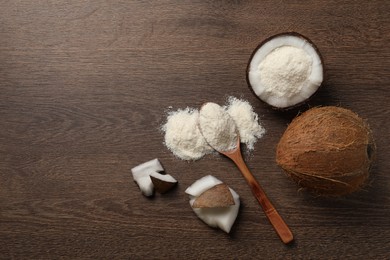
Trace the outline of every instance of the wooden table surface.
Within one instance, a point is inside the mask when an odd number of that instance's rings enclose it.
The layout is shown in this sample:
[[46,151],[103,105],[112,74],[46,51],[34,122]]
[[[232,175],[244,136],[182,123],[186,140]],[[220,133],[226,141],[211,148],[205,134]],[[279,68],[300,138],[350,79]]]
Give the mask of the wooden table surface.
[[[0,259],[286,259],[326,259],[390,259],[390,117],[389,95],[390,57],[390,6],[388,1],[105,1],[69,0],[65,1],[0,1]],[[377,143],[377,160],[373,168],[369,184],[364,190],[342,198],[319,198],[301,191],[275,164],[275,147],[287,125],[296,114],[316,105],[339,105],[353,110],[369,121]],[[256,145],[254,153],[245,155],[248,165],[294,233],[296,242],[288,247],[280,242],[240,174],[231,161],[219,155],[211,155],[193,163],[177,159],[165,148],[159,127],[165,121],[167,108],[199,107],[205,100],[223,104],[228,96],[242,97],[252,104],[267,132]],[[310,38],[319,48],[324,58],[327,76],[324,86],[308,105],[287,113],[272,110],[261,102],[249,91],[245,79],[245,68],[251,53],[259,42],[272,35],[286,31],[296,31]],[[238,218],[230,234],[208,227],[196,217],[189,206],[185,189],[197,179],[209,173],[222,180],[239,193],[242,203]],[[142,196],[131,177],[130,168],[153,158],[159,158],[168,173],[178,179],[179,184],[172,192],[149,199]]]

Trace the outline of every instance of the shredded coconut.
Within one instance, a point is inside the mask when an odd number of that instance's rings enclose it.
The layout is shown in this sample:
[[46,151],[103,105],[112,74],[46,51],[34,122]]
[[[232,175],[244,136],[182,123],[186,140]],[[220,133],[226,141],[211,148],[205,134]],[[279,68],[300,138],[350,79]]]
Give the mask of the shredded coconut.
[[209,145],[218,151],[230,151],[237,147],[237,139],[238,135],[236,125],[232,117],[226,112],[224,108],[215,103],[210,102],[203,105],[199,113],[199,125],[202,133]]
[[[258,115],[254,112],[252,107],[248,101],[243,100],[233,97],[229,97],[226,106],[222,107],[214,103],[207,103],[215,105],[209,105],[207,115],[209,123],[209,133],[202,129],[204,135],[209,137],[208,140],[213,147],[222,150],[230,150],[235,147],[237,140],[231,137],[239,133],[241,143],[245,144],[248,151],[253,151],[255,142],[264,135],[265,131],[263,127],[259,124]],[[198,123],[201,119],[199,115],[199,110],[190,108],[180,109],[168,113],[167,121],[160,129],[165,133],[164,140],[165,146],[177,157],[184,160],[197,160],[214,151],[214,150],[206,141],[199,129]],[[226,116],[226,111],[230,116]],[[213,127],[215,131],[210,131]]]
[[291,97],[301,92],[303,84],[310,75],[312,67],[312,60],[309,54],[308,54],[302,49],[291,46],[282,46],[270,52],[260,64],[258,68],[261,81],[263,84],[266,92],[274,94],[279,97]]

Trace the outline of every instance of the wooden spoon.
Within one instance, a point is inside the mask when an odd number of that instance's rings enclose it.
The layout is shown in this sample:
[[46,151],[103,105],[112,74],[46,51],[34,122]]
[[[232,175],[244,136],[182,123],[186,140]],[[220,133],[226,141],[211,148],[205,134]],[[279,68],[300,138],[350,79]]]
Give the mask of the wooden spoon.
[[[258,201],[270,222],[282,241],[286,244],[293,241],[293,235],[290,229],[276,210],[257,181],[248,168],[246,164],[243,159],[241,152],[239,135],[237,133],[237,145],[232,150],[226,151],[222,151],[217,149],[211,145],[215,150],[231,159],[236,165],[239,169],[249,185],[254,195]],[[199,129],[203,135],[202,126],[199,120]],[[204,136],[206,141],[210,144],[205,135]],[[201,114],[202,110],[201,108],[200,112]]]
[[291,231],[268,198],[264,191],[260,185],[250,171],[247,166],[243,159],[241,152],[239,138],[238,143],[236,148],[230,151],[217,151],[223,154],[229,158],[234,162],[241,172],[243,176],[249,185],[254,195],[258,201],[267,217],[280,238],[285,244],[290,243],[293,239],[293,235]]

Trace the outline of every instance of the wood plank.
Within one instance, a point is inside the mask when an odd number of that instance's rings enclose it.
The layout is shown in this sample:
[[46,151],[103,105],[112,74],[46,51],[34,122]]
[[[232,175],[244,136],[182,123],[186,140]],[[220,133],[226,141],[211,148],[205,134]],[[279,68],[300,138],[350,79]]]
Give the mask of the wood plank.
[[[263,259],[283,258],[312,259],[336,258],[385,259],[390,257],[390,182],[389,169],[390,111],[388,90],[390,71],[390,7],[386,1],[260,1],[97,1],[80,0],[76,1],[1,1],[0,9],[0,259],[99,259],[212,259],[216,258]],[[377,143],[377,160],[373,168],[370,183],[364,190],[343,198],[318,198],[299,190],[274,162],[276,144],[289,122],[300,112],[317,105],[339,105],[353,110],[369,121]],[[211,155],[195,162],[185,162],[174,157],[163,145],[163,135],[159,129],[165,121],[168,109],[197,107],[207,100],[223,104],[230,94],[250,101],[267,131],[266,135],[256,144],[254,153],[244,155],[248,165],[294,233],[296,240],[292,246],[285,246],[279,240],[239,172],[228,159],[218,155]],[[245,79],[245,69],[251,53],[258,43],[267,37],[283,31],[298,31],[314,41],[324,56],[327,76],[323,87],[308,104],[289,112],[274,111],[262,103],[249,91]],[[238,218],[230,235],[208,227],[196,217],[189,206],[185,189],[197,179],[209,173],[222,180],[239,193],[242,204]],[[180,182],[172,192],[149,199],[142,196],[131,177],[130,169],[138,164],[159,157],[167,172]]]

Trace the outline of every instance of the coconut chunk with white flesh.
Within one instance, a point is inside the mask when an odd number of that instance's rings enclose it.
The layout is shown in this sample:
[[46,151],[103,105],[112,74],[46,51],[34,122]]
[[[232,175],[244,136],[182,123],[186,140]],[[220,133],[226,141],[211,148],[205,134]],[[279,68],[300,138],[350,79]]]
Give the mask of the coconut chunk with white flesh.
[[150,177],[150,175],[154,173],[162,172],[165,170],[164,169],[158,159],[157,158],[152,160],[151,160],[141,164],[131,169],[132,175],[134,180],[137,184],[139,187],[141,191],[145,196],[149,196],[153,195],[154,190],[154,186],[152,181]]
[[240,201],[239,196],[233,189],[229,188],[234,201],[233,205],[221,207],[209,207],[197,208],[193,207],[194,203],[198,197],[208,190],[214,187],[223,183],[223,182],[213,176],[209,175],[198,180],[184,191],[190,196],[190,203],[191,207],[195,213],[201,220],[207,224],[212,227],[217,227],[226,232],[229,233],[236,219],[239,209],[240,205]]
[[142,176],[136,179],[134,179],[137,184],[139,187],[143,195],[147,196],[148,197],[153,195],[154,193],[154,186],[150,178],[149,174],[144,175],[146,176]]
[[254,93],[263,101],[276,108],[284,109],[295,106],[307,100],[315,93],[322,83],[324,75],[323,69],[323,65],[320,54],[314,44],[302,35],[295,33],[285,33],[271,37],[259,45],[252,55],[247,71],[247,80]]

